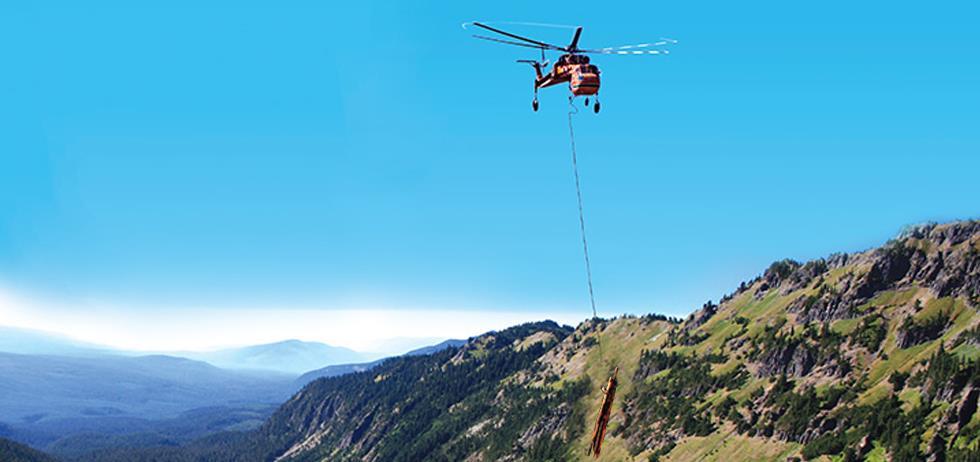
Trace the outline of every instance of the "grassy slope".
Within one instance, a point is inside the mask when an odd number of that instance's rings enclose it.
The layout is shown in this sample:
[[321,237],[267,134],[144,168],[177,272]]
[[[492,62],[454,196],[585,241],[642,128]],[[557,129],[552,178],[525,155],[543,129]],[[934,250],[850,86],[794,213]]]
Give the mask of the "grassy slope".
[[[620,318],[607,323],[599,333],[602,348],[591,348],[586,358],[584,372],[596,386],[583,404],[587,407],[590,427],[578,443],[583,448],[578,460],[589,460],[585,453],[591,434],[591,423],[597,414],[601,396],[598,384],[605,382],[609,370],[615,365],[621,367],[618,397],[625,396],[632,388],[632,379],[641,352],[645,349],[663,349],[684,354],[727,353],[730,360],[713,367],[713,373],[719,374],[732,369],[744,360],[744,350],[728,348],[731,341],[739,337],[754,337],[762,333],[765,327],[785,319],[784,331],[799,327],[792,314],[787,314],[787,307],[797,298],[815,293],[815,284],[785,295],[773,288],[761,297],[754,296],[756,286],[720,305],[717,314],[696,330],[709,335],[704,341],[692,346],[676,346],[665,348],[666,335],[660,335],[670,326],[662,322],[647,324],[636,318]],[[864,363],[857,374],[867,377],[868,390],[860,396],[861,403],[870,403],[887,396],[892,388],[887,379],[894,371],[908,371],[934,353],[942,341],[948,345],[960,333],[976,324],[975,309],[958,299],[934,299],[927,290],[914,288],[882,292],[857,311],[882,313],[888,320],[887,336],[880,349],[885,355],[863,355]],[[707,437],[686,437],[663,459],[673,462],[722,460],[727,461],[782,460],[791,455],[799,455],[800,445],[772,439],[749,437],[736,434],[730,426],[723,426]],[[915,300],[921,300],[925,307],[914,318],[920,319],[942,310],[951,313],[952,325],[941,338],[905,349],[898,348],[896,339],[903,312],[910,311]],[[649,450],[635,456],[630,455],[623,440],[613,435],[606,439],[603,451],[605,460],[647,460]],[[770,386],[766,379],[752,378],[742,388],[705,397],[705,404],[717,402],[729,393],[736,399],[744,399],[754,388]],[[833,329],[847,335],[856,328],[862,317],[836,321]],[[867,270],[856,266],[846,266],[832,271],[825,279],[831,281],[848,271]],[[919,401],[918,393],[908,389],[901,398],[910,405]],[[975,357],[979,350],[967,345],[958,350],[961,354]],[[623,420],[614,407],[614,416],[610,424],[610,433]],[[736,317],[746,317],[750,322],[744,327],[735,322]],[[871,457],[879,457],[877,449]]]
[[745,437],[736,433],[732,427],[723,427],[716,432],[706,437],[691,437],[684,440],[666,457],[662,459],[666,462],[686,461],[727,462],[733,461],[758,462],[778,460],[784,460],[798,451],[799,445],[760,438]]
[[[584,373],[596,384],[604,384],[608,378],[611,368],[620,367],[617,396],[622,397],[631,391],[633,386],[631,378],[635,373],[640,353],[652,341],[659,341],[658,336],[666,330],[666,324],[662,322],[647,324],[636,318],[625,318],[610,322],[607,328],[598,333],[600,343],[589,351]],[[622,422],[622,415],[617,413],[617,408],[614,404],[613,410],[614,415],[609,424],[609,435],[604,442],[602,453],[607,460],[630,460],[630,455],[622,438],[611,435]],[[591,426],[598,414],[602,396],[600,386],[596,385],[586,402],[589,428],[583,435],[578,444],[583,450],[579,452],[580,460],[592,460],[585,454],[591,439]],[[622,404],[620,398],[615,404]]]

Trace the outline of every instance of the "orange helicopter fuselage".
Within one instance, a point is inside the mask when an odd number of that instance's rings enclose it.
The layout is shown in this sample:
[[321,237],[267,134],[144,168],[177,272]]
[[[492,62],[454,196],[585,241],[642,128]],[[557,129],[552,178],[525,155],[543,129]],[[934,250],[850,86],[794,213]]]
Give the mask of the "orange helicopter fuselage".
[[547,87],[567,82],[573,95],[578,96],[594,95],[598,93],[600,86],[599,70],[597,66],[590,64],[588,56],[573,54],[562,55],[547,74],[543,74],[539,71],[535,83],[536,89]]

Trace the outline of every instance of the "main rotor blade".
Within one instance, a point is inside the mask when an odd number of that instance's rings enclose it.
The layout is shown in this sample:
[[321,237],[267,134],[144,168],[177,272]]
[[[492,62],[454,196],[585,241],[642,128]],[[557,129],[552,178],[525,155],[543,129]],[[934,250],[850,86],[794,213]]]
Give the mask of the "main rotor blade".
[[472,35],[474,38],[506,44],[537,49],[548,50],[552,50],[553,48],[546,46],[534,45],[526,43],[517,42],[490,37],[478,35]]
[[567,48],[569,50],[577,50],[577,45],[579,41],[583,28],[581,27],[577,27],[575,32],[571,43],[570,44]]
[[543,47],[560,50],[566,50],[563,48],[558,46],[535,40],[520,36],[498,29],[494,28],[478,22],[473,22],[472,24],[495,33],[519,40],[538,45],[538,47]]
[[669,50],[662,49],[650,50],[646,48],[661,47],[676,44],[677,40],[667,39],[661,39],[660,41],[649,43],[645,43],[615,47],[610,47],[598,49],[578,50],[581,53],[620,55],[652,55],[669,54]]
[[623,50],[628,50],[640,48],[658,47],[672,45],[677,43],[677,40],[667,39],[662,39],[656,42],[628,45],[613,47],[608,47],[597,49],[591,51],[609,52]]
[[576,53],[585,54],[595,54],[618,55],[663,55],[670,54],[669,50],[635,50],[631,51],[627,50],[577,50]]

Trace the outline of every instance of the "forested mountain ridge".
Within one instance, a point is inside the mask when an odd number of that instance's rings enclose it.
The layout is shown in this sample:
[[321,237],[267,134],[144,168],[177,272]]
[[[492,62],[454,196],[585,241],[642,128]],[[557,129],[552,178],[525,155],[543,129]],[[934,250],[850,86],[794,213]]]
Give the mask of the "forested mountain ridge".
[[[980,221],[914,227],[880,248],[806,262],[780,261],[715,304],[710,302],[683,321],[656,315],[588,320],[574,329],[547,322],[524,325],[475,337],[464,345],[427,356],[393,358],[366,372],[314,380],[275,412],[260,429],[250,433],[225,433],[184,447],[142,450],[143,460],[222,460],[297,461],[330,460],[409,461],[583,460],[601,397],[600,387],[613,367],[620,367],[620,384],[603,453],[603,460],[671,461],[826,460],[977,460],[980,428],[977,412],[980,344]],[[96,460],[132,460],[133,452],[103,453]]]
[[0,438],[0,461],[7,462],[53,462],[57,460],[41,452],[24,445],[4,438]]
[[[603,382],[612,366],[621,367],[621,387],[605,451],[607,460],[693,460],[803,457],[807,459],[834,456],[848,461],[886,454],[896,460],[963,458],[963,447],[976,447],[980,426],[976,416],[980,293],[980,222],[915,227],[878,249],[806,262],[781,261],[716,304],[709,303],[681,323],[655,316],[588,321],[573,332],[533,325],[480,337],[457,351],[362,374],[314,382],[280,409],[262,430],[279,442],[273,456],[282,460],[564,460],[583,457]],[[421,390],[439,390],[435,403]],[[466,365],[484,375],[460,373]]]

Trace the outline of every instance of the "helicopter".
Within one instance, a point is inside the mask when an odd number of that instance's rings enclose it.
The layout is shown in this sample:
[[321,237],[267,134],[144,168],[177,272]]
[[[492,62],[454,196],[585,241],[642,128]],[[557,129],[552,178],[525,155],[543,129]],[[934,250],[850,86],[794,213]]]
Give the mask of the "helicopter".
[[[663,39],[657,42],[597,49],[582,49],[577,46],[583,30],[582,26],[574,26],[575,32],[568,46],[560,46],[521,36],[478,22],[472,22],[471,24],[509,39],[473,34],[473,38],[511,45],[539,49],[541,53],[541,61],[522,59],[516,62],[530,64],[535,71],[534,90],[534,97],[532,101],[532,108],[535,112],[539,109],[538,90],[567,82],[571,93],[569,100],[579,96],[585,96],[585,107],[589,106],[591,96],[593,103],[592,107],[595,113],[599,113],[601,107],[598,96],[600,85],[600,70],[596,65],[591,63],[588,54],[645,55],[669,54],[669,51],[661,49],[644,49],[677,43],[673,40]],[[563,53],[549,70],[545,71],[550,64],[545,55],[545,51],[559,51]]]

